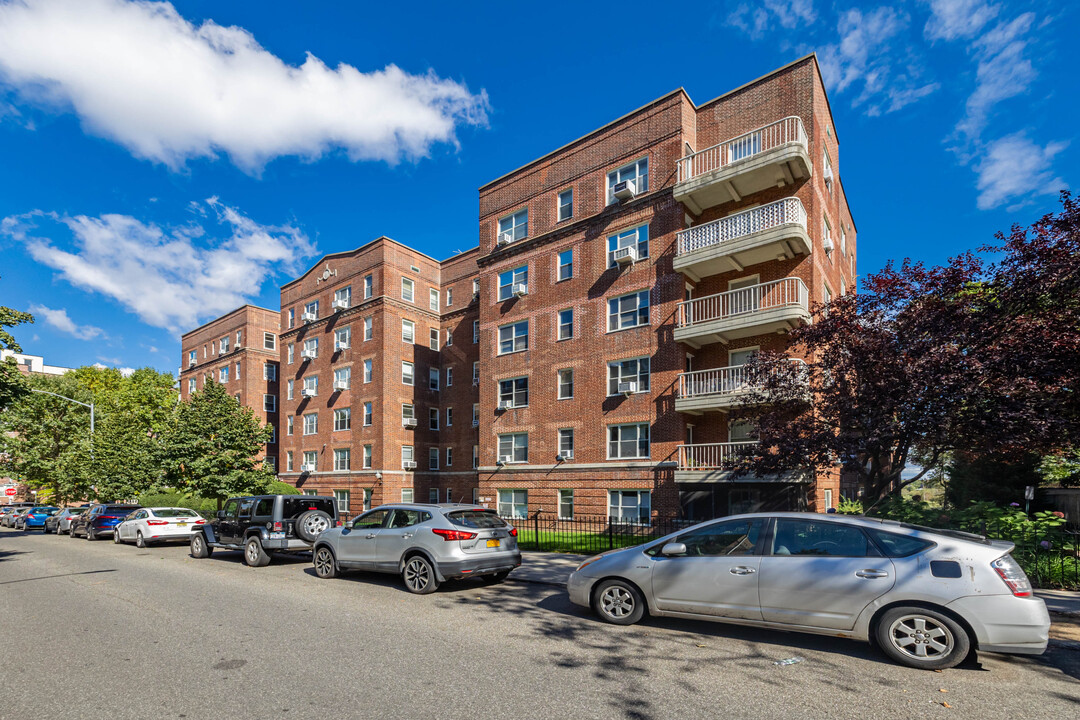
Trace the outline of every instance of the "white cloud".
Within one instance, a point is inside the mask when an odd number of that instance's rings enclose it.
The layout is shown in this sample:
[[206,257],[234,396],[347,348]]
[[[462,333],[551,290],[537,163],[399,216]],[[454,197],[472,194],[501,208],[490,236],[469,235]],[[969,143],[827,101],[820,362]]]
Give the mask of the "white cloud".
[[[127,215],[112,214],[70,217],[40,212],[0,220],[0,232],[22,242],[35,260],[57,270],[62,278],[76,287],[112,298],[148,324],[175,332],[190,329],[202,321],[234,309],[258,295],[264,283],[280,274],[291,276],[301,271],[304,261],[317,253],[314,245],[301,230],[291,225],[270,226],[261,224],[212,197],[205,202],[217,224],[208,229],[194,222],[174,228],[163,228]],[[70,244],[35,236],[37,222],[65,226],[72,236]],[[226,237],[214,238],[214,231],[224,229]]]
[[33,304],[30,308],[31,313],[44,318],[46,323],[63,332],[82,340],[91,340],[105,336],[103,329],[90,325],[77,325],[68,315],[66,309],[53,309],[46,306]]
[[187,160],[227,154],[239,167],[253,173],[274,157],[289,155],[310,159],[341,149],[353,160],[383,160],[389,162],[426,157],[435,143],[454,143],[457,126],[486,124],[487,94],[472,94],[464,84],[433,73],[410,74],[393,65],[366,73],[344,63],[332,69],[310,53],[300,66],[289,65],[262,47],[245,28],[220,26],[209,19],[198,27],[182,17],[170,3],[120,0],[21,0],[0,4],[0,75],[24,100],[52,108],[73,109],[89,132],[114,140],[137,156],[180,168]]
[[[135,371],[135,369],[130,367],[115,367],[123,377],[130,377]],[[110,366],[99,362],[92,364],[92,367],[99,369],[109,369]],[[100,358],[100,359],[109,361],[110,365],[117,366],[121,363],[119,359]]]
[[779,28],[790,30],[813,23],[817,19],[812,0],[763,0],[752,7],[746,3],[741,3],[727,17],[727,24],[739,28],[755,40],[762,39],[769,31]]
[[1052,165],[1053,157],[1066,147],[1068,143],[1052,142],[1042,148],[1021,132],[1003,137],[990,143],[977,167],[978,207],[984,210],[1006,205],[1010,211],[1028,203],[1032,196],[1056,194],[1068,186],[1063,179],[1055,174]]
[[971,139],[977,138],[985,129],[993,106],[1004,100],[1026,92],[1037,76],[1034,66],[1025,54],[1029,40],[1028,33],[1034,21],[1034,13],[1025,13],[1007,22],[1000,23],[972,42],[971,51],[977,59],[976,86],[966,102],[966,114],[957,127],[959,132]]
[[997,16],[1000,8],[983,0],[928,0],[931,14],[924,28],[925,36],[931,40],[955,40],[959,38],[968,38],[977,34],[986,24]]

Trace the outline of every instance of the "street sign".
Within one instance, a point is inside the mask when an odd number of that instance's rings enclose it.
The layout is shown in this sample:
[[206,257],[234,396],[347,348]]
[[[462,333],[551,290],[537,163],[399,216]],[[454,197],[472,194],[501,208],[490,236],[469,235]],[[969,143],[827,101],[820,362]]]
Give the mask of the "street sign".
[[16,495],[16,488],[12,486],[8,486],[5,490],[5,496],[12,497]]
[[1034,486],[1026,486],[1024,496],[1026,500],[1033,500],[1035,496],[1035,490]]

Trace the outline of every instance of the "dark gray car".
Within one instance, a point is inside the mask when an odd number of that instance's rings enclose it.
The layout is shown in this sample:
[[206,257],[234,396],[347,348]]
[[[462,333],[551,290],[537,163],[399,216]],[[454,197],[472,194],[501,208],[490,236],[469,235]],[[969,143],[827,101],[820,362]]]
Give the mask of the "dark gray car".
[[321,578],[332,578],[342,570],[363,570],[400,574],[408,591],[419,594],[431,593],[445,580],[470,577],[482,577],[493,582],[500,582],[522,562],[517,543],[517,530],[509,525],[492,510],[468,504],[396,504],[380,506],[361,515],[343,527],[329,529],[320,535],[315,543],[313,560],[316,573]]

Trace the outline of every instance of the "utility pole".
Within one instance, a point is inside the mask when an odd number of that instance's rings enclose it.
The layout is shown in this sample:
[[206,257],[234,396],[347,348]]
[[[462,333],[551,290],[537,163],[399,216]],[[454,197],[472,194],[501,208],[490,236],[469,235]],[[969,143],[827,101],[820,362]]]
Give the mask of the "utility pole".
[[47,391],[31,388],[32,392],[49,395],[55,397],[86,407],[90,409],[90,455],[92,460],[94,458],[93,441],[95,425],[94,402],[86,403],[71,398]]

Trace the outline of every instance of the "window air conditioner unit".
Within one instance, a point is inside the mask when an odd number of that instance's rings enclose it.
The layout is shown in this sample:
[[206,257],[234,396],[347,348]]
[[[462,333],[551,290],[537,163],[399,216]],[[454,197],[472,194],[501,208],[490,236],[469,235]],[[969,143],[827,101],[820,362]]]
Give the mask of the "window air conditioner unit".
[[335,380],[333,385],[334,390],[345,390],[349,389],[349,382],[345,380]]
[[834,178],[833,171],[831,166],[826,166],[824,170],[823,177],[824,180],[827,184],[831,184]]
[[416,418],[403,418],[402,422],[404,427],[410,428],[414,428],[417,426],[418,422]]
[[637,261],[637,251],[635,247],[630,246],[628,247],[620,248],[614,251],[614,261],[618,264],[631,264]]
[[301,395],[304,397],[313,397],[317,396],[317,390],[310,388],[303,388],[301,391]]
[[565,460],[572,459],[573,455],[571,451],[567,451],[559,451],[558,456],[558,460]]
[[350,348],[350,344],[346,341],[339,341],[335,343],[335,351],[338,351]]
[[637,381],[618,382],[618,392],[624,395],[629,395],[637,392],[638,388],[638,384]]
[[522,283],[517,283],[513,285],[513,294],[518,297],[522,297],[528,294],[528,289],[526,284]]
[[347,300],[343,299],[337,299],[332,302],[332,307],[335,311],[348,309],[349,305]]
[[513,232],[508,231],[499,233],[497,239],[497,246],[501,246],[509,244],[513,241]]
[[302,463],[300,467],[301,472],[314,472],[316,468],[315,464],[311,463]]
[[188,368],[193,367],[196,365],[196,361],[194,360],[189,360],[188,363]]
[[500,456],[496,462],[497,466],[503,466],[511,462],[511,456]]
[[625,180],[615,184],[613,188],[613,196],[620,201],[632,199],[636,196],[636,184],[634,180]]
[[831,237],[826,237],[823,241],[823,246],[826,253],[832,253],[835,248],[835,245]]
[[500,409],[511,409],[515,406],[513,400],[500,400],[498,407]]
[[301,358],[306,359],[314,359],[316,356],[316,351],[313,349],[303,349],[300,354]]
[[304,312],[301,316],[302,321],[307,322],[314,322],[317,318],[316,314],[312,312]]
[[416,469],[417,465],[416,461],[403,461],[403,469],[410,470]]

